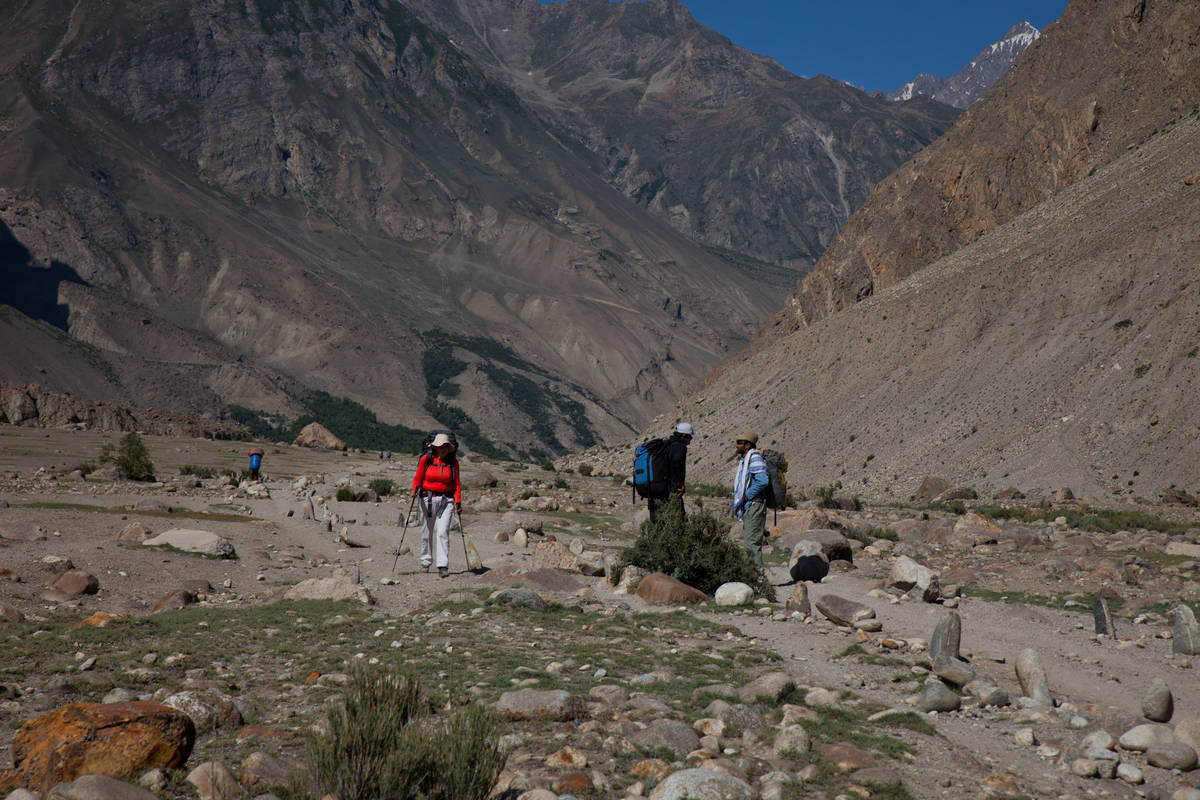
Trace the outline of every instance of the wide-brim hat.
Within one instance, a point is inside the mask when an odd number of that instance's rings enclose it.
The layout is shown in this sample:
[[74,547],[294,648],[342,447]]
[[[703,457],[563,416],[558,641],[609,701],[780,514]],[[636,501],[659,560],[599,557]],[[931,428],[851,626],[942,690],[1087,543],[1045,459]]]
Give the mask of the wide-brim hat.
[[449,445],[454,449],[454,445],[449,436],[443,433],[440,433],[435,436],[430,446],[434,448],[445,445]]
[[752,446],[756,446],[758,439],[758,435],[751,431],[744,431],[735,437],[735,442],[740,441],[744,441],[749,442]]

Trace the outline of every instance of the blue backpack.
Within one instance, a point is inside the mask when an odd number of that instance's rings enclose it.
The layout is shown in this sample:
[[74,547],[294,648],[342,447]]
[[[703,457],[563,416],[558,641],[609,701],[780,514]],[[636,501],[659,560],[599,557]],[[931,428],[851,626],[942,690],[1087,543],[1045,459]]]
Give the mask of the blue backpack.
[[668,439],[661,438],[648,440],[638,445],[634,453],[633,487],[637,494],[644,498],[662,499],[668,496],[668,467],[667,463]]

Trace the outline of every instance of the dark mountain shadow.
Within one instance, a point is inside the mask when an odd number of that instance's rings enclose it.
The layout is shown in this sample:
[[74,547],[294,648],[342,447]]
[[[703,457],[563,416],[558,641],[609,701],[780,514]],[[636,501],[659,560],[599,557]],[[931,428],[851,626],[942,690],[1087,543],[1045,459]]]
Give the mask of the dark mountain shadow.
[[32,263],[30,251],[18,240],[4,223],[0,221],[0,305],[7,304],[31,318],[43,321],[64,331],[68,329],[69,306],[58,303],[58,286],[65,281],[89,286],[73,268],[59,261],[52,261],[49,269],[40,267]]

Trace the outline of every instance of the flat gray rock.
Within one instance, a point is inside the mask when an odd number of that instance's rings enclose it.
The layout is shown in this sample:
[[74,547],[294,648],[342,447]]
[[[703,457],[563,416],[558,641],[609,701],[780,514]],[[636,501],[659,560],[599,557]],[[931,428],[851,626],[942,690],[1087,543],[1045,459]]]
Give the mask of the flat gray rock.
[[569,720],[579,715],[584,707],[581,699],[573,696],[565,690],[545,690],[523,689],[516,691],[503,693],[495,705],[496,710],[504,717],[511,720],[533,720],[538,719]]
[[53,787],[47,795],[47,800],[158,800],[158,796],[146,789],[109,776],[92,774],[83,776],[74,781],[59,784]]
[[726,773],[715,770],[695,768],[673,773],[657,786],[650,796],[651,800],[741,800],[754,800],[758,795],[757,791],[746,782]]
[[857,620],[875,618],[875,611],[868,606],[834,595],[826,595],[813,602],[819,612],[837,624],[852,628]]
[[665,748],[681,757],[686,755],[699,747],[699,736],[691,726],[680,721],[668,719],[657,719],[646,728],[629,737],[634,743],[652,750]]
[[307,579],[289,588],[284,594],[284,599],[291,600],[348,600],[366,604],[374,603],[374,599],[365,588],[347,579],[339,577],[328,577]]
[[759,697],[764,697],[774,704],[781,702],[784,698],[796,688],[796,682],[786,673],[776,671],[764,674],[746,684],[737,692],[737,696],[744,702],[749,703],[755,702]]
[[488,598],[488,604],[542,610],[549,608],[549,604],[539,595],[531,589],[521,588],[511,588],[497,591]]
[[236,552],[232,542],[212,532],[195,529],[174,528],[143,541],[142,545],[151,547],[168,546],[180,551],[218,558],[236,558]]

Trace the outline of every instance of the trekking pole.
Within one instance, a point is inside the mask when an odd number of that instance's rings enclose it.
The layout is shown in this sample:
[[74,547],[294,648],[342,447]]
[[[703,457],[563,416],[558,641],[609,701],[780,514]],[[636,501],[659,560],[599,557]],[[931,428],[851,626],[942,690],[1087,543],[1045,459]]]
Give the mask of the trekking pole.
[[474,572],[482,569],[482,563],[477,552],[472,544],[469,544],[466,538],[461,518],[461,512],[457,512],[459,528],[463,543],[464,549],[464,555],[469,569]]
[[418,496],[414,495],[411,500],[409,508],[404,517],[403,523],[401,540],[397,546],[392,572],[394,573],[403,547],[403,543],[411,513]]

